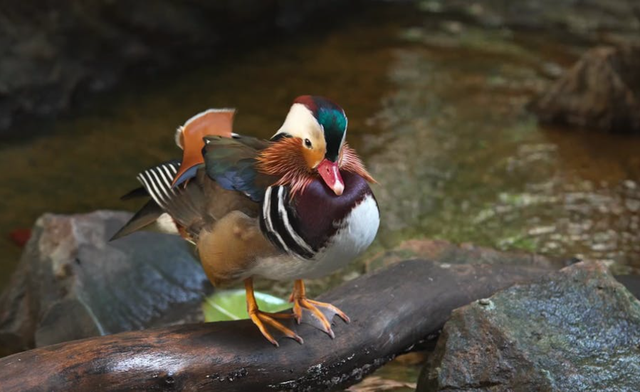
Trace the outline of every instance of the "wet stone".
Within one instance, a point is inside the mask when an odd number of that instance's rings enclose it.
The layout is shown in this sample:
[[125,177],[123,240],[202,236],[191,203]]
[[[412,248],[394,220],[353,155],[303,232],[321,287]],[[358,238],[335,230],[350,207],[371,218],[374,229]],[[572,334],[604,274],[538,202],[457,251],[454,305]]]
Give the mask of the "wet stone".
[[90,214],[68,215],[45,214],[35,224],[32,237],[28,243],[19,266],[11,282],[0,297],[0,346],[7,354],[35,347],[93,336],[202,320],[201,297],[211,291],[211,287],[189,244],[177,236],[148,232],[139,232],[112,242],[107,241],[130,217],[130,212],[98,211]]
[[640,133],[640,73],[640,45],[623,45],[619,47],[598,47],[590,50],[564,75],[531,103],[531,109],[538,117],[541,122],[596,129],[606,132],[629,133]]
[[640,382],[640,302],[623,286],[615,280],[602,263],[581,262],[534,283],[517,285],[496,294],[488,300],[481,300],[456,310],[445,326],[434,353],[420,376],[418,391],[477,391],[481,390],[502,391],[524,390],[569,391],[577,390],[626,391],[636,390]]

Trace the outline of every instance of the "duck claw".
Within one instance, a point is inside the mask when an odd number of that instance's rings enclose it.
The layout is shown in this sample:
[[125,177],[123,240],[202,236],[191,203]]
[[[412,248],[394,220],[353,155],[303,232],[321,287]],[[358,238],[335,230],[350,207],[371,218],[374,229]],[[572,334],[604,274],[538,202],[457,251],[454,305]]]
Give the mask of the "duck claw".
[[280,347],[277,341],[271,334],[267,327],[267,325],[286,337],[294,340],[303,345],[303,339],[292,330],[275,319],[287,319],[291,321],[294,315],[287,313],[269,313],[260,311],[256,302],[254,292],[252,279],[250,278],[245,280],[245,284],[247,304],[247,311],[251,319],[266,339],[275,346]]
[[312,326],[324,332],[333,339],[335,335],[331,327],[331,322],[336,314],[348,324],[350,321],[349,317],[339,309],[333,305],[303,298],[296,298],[294,301],[294,306],[293,311],[294,317],[299,324],[303,322]]
[[250,317],[253,322],[258,328],[264,337],[271,342],[274,346],[279,347],[277,340],[272,336],[267,327],[268,326],[274,329],[285,337],[295,340],[300,344],[304,344],[304,340],[292,330],[275,319],[284,319],[282,318],[290,319],[294,316],[290,314],[282,313],[267,313],[258,310],[250,313]]

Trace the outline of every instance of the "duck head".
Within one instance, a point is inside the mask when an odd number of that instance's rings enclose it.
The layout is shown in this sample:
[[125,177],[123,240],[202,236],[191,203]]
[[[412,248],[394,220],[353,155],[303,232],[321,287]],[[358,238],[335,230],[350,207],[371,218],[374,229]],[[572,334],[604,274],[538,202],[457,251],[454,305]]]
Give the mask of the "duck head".
[[264,151],[259,159],[261,168],[269,174],[281,176],[280,185],[291,185],[293,194],[303,189],[319,175],[326,185],[339,197],[344,191],[344,182],[339,170],[347,170],[356,172],[372,182],[374,181],[364,168],[361,162],[353,150],[349,148],[345,142],[348,121],[343,109],[329,99],[317,96],[304,95],[295,99],[283,124],[271,139],[272,145]]

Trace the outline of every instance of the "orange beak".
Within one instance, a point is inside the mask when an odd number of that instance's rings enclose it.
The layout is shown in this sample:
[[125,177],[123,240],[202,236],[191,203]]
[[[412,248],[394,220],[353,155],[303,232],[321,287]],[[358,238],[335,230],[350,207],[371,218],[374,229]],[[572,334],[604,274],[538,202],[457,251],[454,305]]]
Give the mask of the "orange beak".
[[344,188],[344,183],[342,178],[340,174],[338,165],[336,162],[332,162],[325,158],[320,163],[317,168],[320,175],[328,187],[333,190],[336,195],[339,196],[343,194]]

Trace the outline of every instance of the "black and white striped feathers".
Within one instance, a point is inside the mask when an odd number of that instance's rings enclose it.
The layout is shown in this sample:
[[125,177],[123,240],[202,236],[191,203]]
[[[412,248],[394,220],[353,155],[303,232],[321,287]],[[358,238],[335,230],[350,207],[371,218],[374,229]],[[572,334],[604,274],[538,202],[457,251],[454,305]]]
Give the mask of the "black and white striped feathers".
[[[337,196],[318,178],[311,182],[304,191],[292,197],[288,186],[273,185],[265,187],[263,200],[255,201],[244,192],[234,189],[238,197],[255,207],[255,217],[262,233],[282,254],[269,262],[257,267],[256,274],[278,280],[285,277],[294,278],[302,276],[322,276],[348,262],[369,246],[375,235],[379,222],[379,213],[375,199],[365,179],[356,174],[345,172],[343,176],[346,186],[342,196]],[[172,186],[172,181],[180,166],[176,160],[142,171],[137,178],[151,199],[114,238],[123,236],[154,222],[162,216],[168,217],[181,228],[180,234],[192,242],[197,243],[202,228],[217,220],[212,217],[226,214],[210,213],[208,208],[219,203],[230,203],[217,198],[223,195],[209,191],[207,200],[198,176],[180,186]],[[141,195],[140,191],[135,191],[130,195]],[[216,185],[223,189],[218,182],[209,182]],[[208,173],[202,172],[206,179]]]
[[291,197],[287,186],[272,186],[267,188],[262,204],[260,219],[260,226],[263,233],[275,246],[285,253],[303,259],[315,259],[331,245],[339,231],[349,225],[348,219],[357,207],[366,197],[371,196],[372,204],[377,208],[373,195],[366,181],[360,176],[350,173],[345,173],[343,177],[347,186],[342,196],[336,196],[320,179],[316,179],[308,185],[304,192]]
[[283,253],[279,256],[268,256],[255,265],[252,270],[253,274],[269,279],[279,280],[319,278],[341,268],[363,252],[371,243],[375,237],[380,221],[379,210],[374,196],[366,181],[360,176],[348,172],[343,175],[346,184],[345,191],[341,196],[337,196],[319,179],[312,182],[303,192],[291,197],[287,187],[273,186],[268,188],[261,206],[260,219],[261,230],[274,246]]
[[174,178],[180,165],[179,161],[171,161],[146,170],[138,174],[136,178],[147,192],[147,193],[161,208],[165,210],[172,197],[177,195],[176,191],[171,185]]
[[296,212],[291,204],[291,200],[286,186],[270,186],[265,192],[260,219],[260,226],[262,231],[273,244],[283,251],[291,255],[306,259],[312,259],[319,250],[311,246],[302,236],[299,232],[299,221]]
[[152,198],[162,210],[168,213],[179,225],[183,227],[193,236],[196,237],[200,227],[194,227],[194,224],[203,220],[205,212],[201,210],[205,203],[205,197],[202,189],[195,180],[189,181],[186,185],[172,186],[172,181],[180,165],[178,162],[172,161],[141,172],[137,177]]
[[194,224],[202,220],[202,212],[198,209],[204,202],[204,195],[201,188],[193,181],[187,184],[176,187],[172,186],[172,182],[180,166],[180,161],[170,161],[148,169],[138,174],[136,178],[141,184],[145,192],[140,192],[139,188],[124,197],[142,195],[150,196],[151,200],[122,228],[113,236],[112,240],[122,237],[157,221],[166,213],[168,217],[181,226],[194,238],[197,234],[197,229]]

